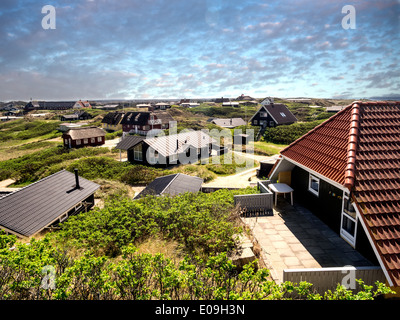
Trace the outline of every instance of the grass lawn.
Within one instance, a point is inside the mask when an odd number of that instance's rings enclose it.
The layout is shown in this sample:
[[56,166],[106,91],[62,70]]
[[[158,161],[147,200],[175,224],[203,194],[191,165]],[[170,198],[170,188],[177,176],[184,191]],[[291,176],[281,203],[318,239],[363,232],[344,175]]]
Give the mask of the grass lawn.
[[288,145],[269,143],[271,142],[256,141],[253,143],[254,149],[254,154],[269,155],[279,154],[280,151]]

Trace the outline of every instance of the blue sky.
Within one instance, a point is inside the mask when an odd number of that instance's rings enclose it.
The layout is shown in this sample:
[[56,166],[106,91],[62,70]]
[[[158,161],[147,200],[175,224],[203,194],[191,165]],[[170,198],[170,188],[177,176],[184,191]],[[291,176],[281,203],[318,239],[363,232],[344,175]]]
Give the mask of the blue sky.
[[[363,1],[301,0],[295,1],[237,0],[82,0],[60,1],[1,0],[0,5],[0,101],[37,99],[43,100],[173,98],[220,97],[235,97],[244,94],[262,98],[267,96],[284,97],[346,98],[390,97],[400,95],[400,40],[400,1]],[[356,29],[342,29],[342,7],[346,5],[353,5],[356,11]],[[53,5],[56,10],[56,29],[43,30],[41,22],[45,15],[41,11],[44,5]]]

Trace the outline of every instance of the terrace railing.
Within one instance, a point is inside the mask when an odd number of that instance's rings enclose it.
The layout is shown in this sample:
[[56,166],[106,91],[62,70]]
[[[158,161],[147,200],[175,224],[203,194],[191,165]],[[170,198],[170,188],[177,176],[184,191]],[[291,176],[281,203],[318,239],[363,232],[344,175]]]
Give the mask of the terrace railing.
[[328,290],[334,291],[339,283],[349,289],[353,289],[357,291],[361,289],[359,285],[354,279],[362,279],[366,285],[374,285],[377,280],[385,284],[386,279],[381,267],[369,266],[362,267],[346,266],[344,267],[320,268],[294,269],[287,269],[283,270],[283,282],[288,281],[295,283],[300,283],[302,280],[313,284],[312,290],[318,293],[322,294]]
[[242,216],[246,217],[250,216],[273,215],[273,193],[266,187],[267,181],[258,182],[258,187],[260,191],[260,194],[238,195],[234,195],[234,203],[239,209]]

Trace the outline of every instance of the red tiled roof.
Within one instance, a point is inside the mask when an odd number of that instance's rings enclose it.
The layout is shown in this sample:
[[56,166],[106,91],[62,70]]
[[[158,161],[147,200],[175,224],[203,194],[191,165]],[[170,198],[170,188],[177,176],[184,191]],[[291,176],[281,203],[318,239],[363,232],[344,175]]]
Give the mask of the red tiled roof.
[[390,278],[395,286],[400,286],[400,102],[388,102],[355,102],[344,109],[281,151],[282,155],[297,162],[346,187],[353,191],[353,199],[358,207],[365,224]]
[[351,106],[348,106],[303,136],[281,151],[281,154],[336,182],[344,185],[345,178],[344,174],[347,162],[347,152],[351,115]]
[[360,112],[359,139],[355,165],[356,175],[354,186],[354,199],[363,213],[363,217],[385,266],[394,284],[400,287],[400,102],[393,103],[381,102],[361,104]]

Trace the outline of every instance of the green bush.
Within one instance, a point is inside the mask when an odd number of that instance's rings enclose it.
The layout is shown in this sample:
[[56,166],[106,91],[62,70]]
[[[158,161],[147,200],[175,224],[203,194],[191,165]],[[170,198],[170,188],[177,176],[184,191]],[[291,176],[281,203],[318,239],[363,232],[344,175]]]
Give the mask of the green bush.
[[108,148],[84,148],[68,150],[61,147],[54,147],[35,152],[21,157],[0,162],[0,178],[5,179],[12,178],[18,181],[16,183],[23,184],[29,182],[33,182],[42,178],[52,173],[57,172],[51,169],[57,165],[57,169],[63,169],[60,166],[61,163],[68,160],[72,160],[84,157],[88,157],[103,154],[109,152]]
[[272,128],[267,128],[263,136],[265,141],[270,142],[277,144],[289,144],[302,136],[323,122],[321,119],[320,121],[316,121],[303,123],[296,123],[289,125],[283,125]]
[[225,252],[208,256],[204,258],[186,255],[181,261],[177,262],[160,254],[139,253],[133,244],[122,248],[122,256],[116,260],[103,256],[97,256],[88,250],[78,257],[73,257],[69,249],[54,247],[46,238],[42,240],[33,240],[28,244],[16,244],[16,250],[0,249],[0,271],[2,276],[0,283],[0,300],[173,300],[289,300],[293,292],[299,299],[310,300],[373,300],[381,295],[395,293],[383,283],[375,282],[375,288],[365,285],[362,280],[357,280],[362,288],[359,292],[354,292],[338,285],[336,289],[322,294],[314,293],[312,283],[302,282],[298,283],[286,282],[278,284],[269,279],[269,270],[257,267],[257,260],[246,265],[239,271]]
[[0,132],[0,142],[9,140],[14,139],[21,140],[33,138],[49,134],[54,134],[50,137],[56,137],[60,135],[57,130],[60,123],[59,121],[45,121],[41,120],[27,121],[18,120],[18,122],[11,123],[11,125],[6,127],[5,126],[6,130]]
[[[77,247],[86,248],[112,256],[118,255],[123,246],[142,241],[152,235],[162,234],[166,239],[171,239],[179,242],[183,250],[192,253],[196,252],[200,254],[227,251],[233,247],[232,235],[240,230],[229,219],[233,206],[233,196],[238,191],[220,190],[211,194],[197,193],[187,193],[172,197],[165,196],[161,197],[149,196],[135,201],[125,198],[108,200],[103,209],[97,209],[91,212],[71,217],[61,225],[61,230],[54,235],[59,242],[70,241]],[[241,191],[249,193],[255,192],[252,187]]]

